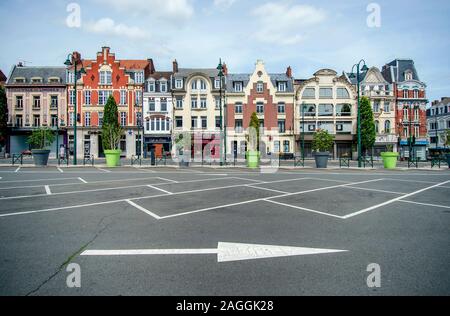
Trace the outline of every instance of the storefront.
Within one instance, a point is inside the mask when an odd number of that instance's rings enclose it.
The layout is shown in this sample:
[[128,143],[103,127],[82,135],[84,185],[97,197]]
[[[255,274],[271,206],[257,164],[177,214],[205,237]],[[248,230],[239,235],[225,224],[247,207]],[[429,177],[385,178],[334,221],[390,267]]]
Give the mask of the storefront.
[[150,158],[152,150],[155,154],[156,159],[157,158],[161,158],[166,153],[167,153],[171,152],[172,146],[171,140],[171,136],[164,136],[150,137],[146,136],[144,139],[144,158]]
[[400,143],[400,155],[401,159],[405,160],[409,159],[410,156],[414,158],[418,158],[421,161],[426,161],[426,150],[429,143],[428,140],[424,139],[419,139],[414,142],[412,146],[410,146],[409,140],[401,140]]

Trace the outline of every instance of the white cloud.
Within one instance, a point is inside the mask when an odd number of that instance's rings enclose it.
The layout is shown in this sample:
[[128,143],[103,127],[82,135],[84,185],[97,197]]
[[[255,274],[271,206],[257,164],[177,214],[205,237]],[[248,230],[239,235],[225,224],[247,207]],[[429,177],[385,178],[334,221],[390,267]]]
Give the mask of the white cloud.
[[214,6],[215,6],[221,9],[227,9],[231,7],[237,0],[214,0]]
[[115,21],[109,18],[104,18],[95,22],[87,23],[84,29],[89,32],[98,34],[125,37],[136,40],[149,38],[149,36],[146,31],[142,30],[141,28],[132,26],[128,26],[122,23],[116,24]]
[[96,0],[114,8],[120,12],[127,12],[136,15],[147,15],[154,18],[171,19],[182,19],[182,20],[190,18],[194,13],[194,9],[189,0]]
[[325,20],[326,16],[324,11],[309,5],[292,5],[291,2],[285,1],[281,3],[269,2],[253,10],[252,15],[258,18],[258,30],[255,35],[259,41],[276,44],[289,45],[297,44],[304,39],[306,28],[320,23]]

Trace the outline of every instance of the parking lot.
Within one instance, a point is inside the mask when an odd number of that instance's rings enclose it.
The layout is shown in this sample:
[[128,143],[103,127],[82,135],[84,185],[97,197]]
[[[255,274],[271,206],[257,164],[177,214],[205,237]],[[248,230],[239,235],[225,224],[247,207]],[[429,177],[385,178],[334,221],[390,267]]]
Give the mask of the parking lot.
[[[446,170],[435,171],[335,170],[250,170],[243,168],[144,168],[124,167],[113,169],[95,167],[77,168],[23,168],[5,166],[0,169],[0,295],[335,295],[450,295],[450,172]],[[77,263],[81,269],[81,288],[69,288],[66,283],[68,263]],[[381,269],[381,288],[368,288],[368,264],[377,263]]]

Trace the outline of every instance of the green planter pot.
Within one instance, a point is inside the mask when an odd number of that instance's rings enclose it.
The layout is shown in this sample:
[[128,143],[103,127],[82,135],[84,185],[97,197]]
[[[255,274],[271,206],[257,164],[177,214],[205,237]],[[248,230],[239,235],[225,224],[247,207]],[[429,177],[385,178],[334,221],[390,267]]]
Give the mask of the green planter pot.
[[50,150],[32,150],[33,159],[36,167],[44,167],[48,165]]
[[260,152],[256,151],[249,151],[246,153],[247,157],[247,166],[250,168],[258,168],[259,166],[260,156]]
[[330,154],[329,152],[317,152],[314,154],[316,165],[316,167],[319,169],[326,169],[328,164],[328,161]]
[[385,169],[394,169],[396,168],[399,155],[399,153],[391,152],[385,152],[380,154],[383,160]]
[[120,156],[122,151],[120,150],[105,150],[104,153],[105,153],[106,161],[108,167],[115,167],[120,166]]

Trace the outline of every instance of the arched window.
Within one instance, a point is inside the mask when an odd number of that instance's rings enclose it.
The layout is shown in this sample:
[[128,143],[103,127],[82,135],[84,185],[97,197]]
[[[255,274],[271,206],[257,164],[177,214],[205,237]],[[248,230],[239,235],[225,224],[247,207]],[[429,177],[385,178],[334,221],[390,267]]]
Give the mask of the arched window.
[[200,89],[202,90],[206,90],[207,88],[206,82],[205,81],[201,79],[200,82]]
[[391,132],[391,123],[388,119],[386,122],[385,120],[385,125],[384,130],[385,128],[385,134],[390,134]]
[[191,83],[191,89],[193,90],[197,90],[197,80],[193,80]]

